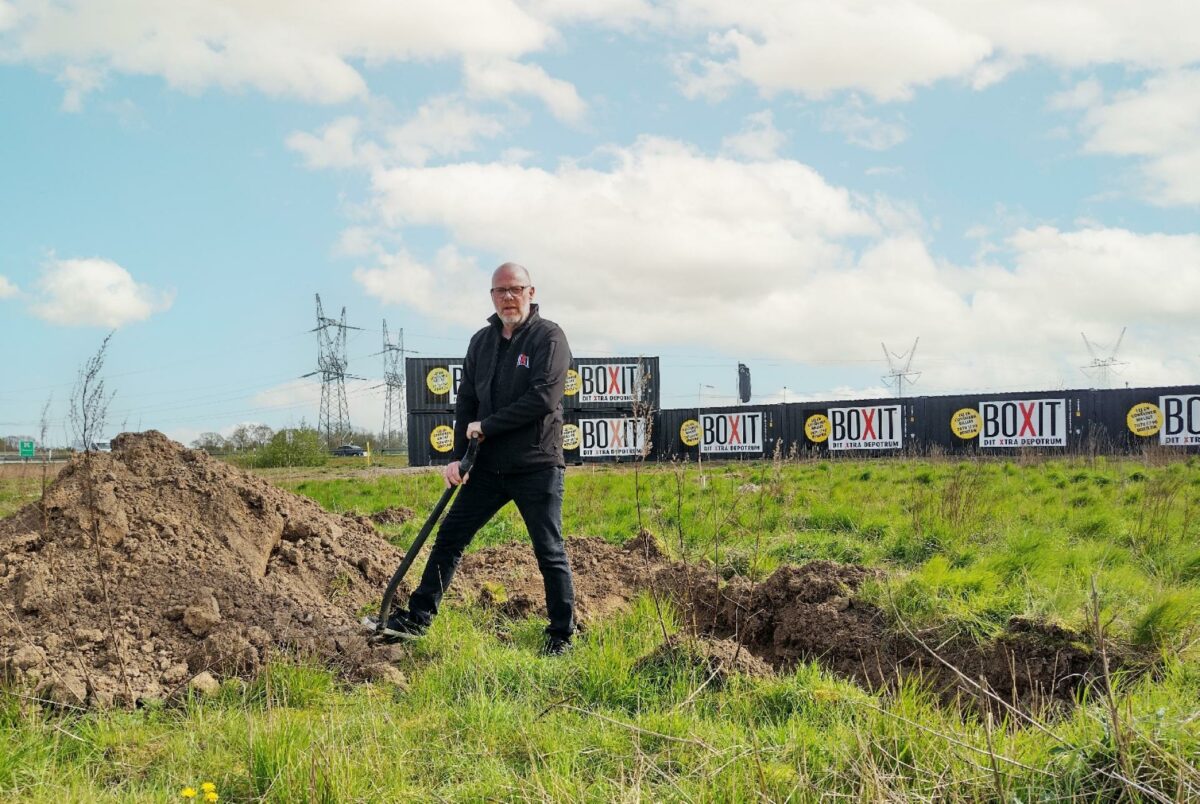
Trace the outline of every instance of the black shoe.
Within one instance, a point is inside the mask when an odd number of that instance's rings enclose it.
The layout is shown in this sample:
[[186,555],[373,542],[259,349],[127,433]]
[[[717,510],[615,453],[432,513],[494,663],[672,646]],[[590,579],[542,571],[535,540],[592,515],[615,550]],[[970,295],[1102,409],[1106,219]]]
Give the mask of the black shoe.
[[428,625],[415,618],[405,609],[393,609],[386,624],[382,628],[378,628],[378,618],[373,616],[363,618],[363,625],[374,632],[374,638],[386,643],[392,643],[403,640],[414,640],[424,635],[427,630]]
[[564,638],[553,636],[548,636],[541,650],[542,655],[547,656],[564,656],[572,650],[572,643],[570,638]]

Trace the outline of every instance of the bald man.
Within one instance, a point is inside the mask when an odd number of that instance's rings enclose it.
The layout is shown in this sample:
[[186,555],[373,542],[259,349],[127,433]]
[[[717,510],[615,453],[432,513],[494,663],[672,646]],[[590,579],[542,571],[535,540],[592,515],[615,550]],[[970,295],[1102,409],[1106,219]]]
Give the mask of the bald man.
[[481,438],[476,464],[465,478],[456,459],[443,469],[446,486],[462,485],[438,532],[420,583],[410,598],[408,610],[397,610],[381,633],[394,640],[417,638],[427,631],[464,551],[478,530],[507,502],[514,501],[526,525],[544,583],[549,624],[542,652],[558,656],[569,650],[575,629],[573,580],[563,540],[561,520],[565,469],[562,441],[563,410],[562,397],[572,353],[560,326],[540,317],[534,287],[527,269],[514,263],[505,263],[493,272],[490,292],[494,313],[470,341],[457,394],[454,454],[461,458],[471,437]]

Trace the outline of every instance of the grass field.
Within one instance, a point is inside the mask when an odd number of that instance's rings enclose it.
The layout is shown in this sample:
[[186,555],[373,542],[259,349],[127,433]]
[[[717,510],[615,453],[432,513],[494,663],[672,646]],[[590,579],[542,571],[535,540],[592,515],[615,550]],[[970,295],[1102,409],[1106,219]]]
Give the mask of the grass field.
[[[638,663],[663,640],[659,613],[649,600],[589,631],[568,658],[538,657],[542,621],[509,621],[477,609],[448,610],[400,666],[408,677],[408,691],[372,686],[345,687],[323,669],[279,663],[250,685],[228,681],[215,698],[128,713],[46,714],[11,695],[0,699],[0,791],[19,800],[172,800],[182,788],[212,780],[223,801],[547,800],[805,801],[822,799],[1015,801],[1200,800],[1200,629],[1200,460],[1154,464],[1129,460],[906,461],[706,464],[702,479],[694,466],[575,468],[568,475],[565,531],[620,542],[648,528],[675,557],[705,563],[724,575],[764,576],[781,563],[825,558],[883,568],[886,580],[870,585],[865,594],[900,620],[987,639],[1015,615],[1037,616],[1084,630],[1093,581],[1109,638],[1159,657],[1155,672],[1121,683],[1111,700],[1099,689],[1068,714],[1029,722],[944,709],[914,681],[887,695],[870,694],[809,664],[772,679],[733,678],[721,686],[688,662]],[[387,532],[405,545],[442,489],[436,473],[368,471],[352,467],[263,474],[333,510],[366,513],[401,504],[418,512],[417,519]],[[8,473],[0,477],[0,514],[37,497],[40,477]],[[510,507],[485,528],[473,548],[525,538],[517,515]]]

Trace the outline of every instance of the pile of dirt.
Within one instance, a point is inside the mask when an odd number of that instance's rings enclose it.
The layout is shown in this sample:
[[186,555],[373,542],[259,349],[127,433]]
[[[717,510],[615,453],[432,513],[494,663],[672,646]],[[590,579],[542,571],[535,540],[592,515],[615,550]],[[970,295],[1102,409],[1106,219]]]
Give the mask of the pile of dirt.
[[758,585],[738,577],[724,584],[674,566],[659,576],[674,592],[698,632],[733,639],[777,668],[788,668],[801,661],[814,661],[871,689],[890,688],[902,678],[920,676],[946,703],[958,699],[993,710],[1004,707],[980,687],[1024,711],[1040,711],[1059,705],[1073,706],[1081,689],[1098,684],[1103,663],[1086,636],[1049,624],[1014,617],[1000,636],[985,645],[967,637],[945,638],[938,633],[917,634],[901,627],[877,607],[854,597],[862,582],[875,574],[863,567],[818,561],[801,566],[783,566]]
[[372,514],[368,517],[370,521],[378,525],[396,525],[403,524],[414,518],[415,514],[413,510],[409,508],[401,506],[396,506],[383,509]]
[[284,652],[323,662],[353,679],[386,678],[399,682],[398,672],[388,661],[394,649],[367,645],[354,614],[359,607],[375,601],[399,559],[398,552],[379,536],[366,518],[331,515],[316,504],[152,432],[119,435],[111,453],[76,457],[49,488],[42,504],[31,504],[0,523],[0,671],[7,682],[31,689],[34,696],[70,706],[131,706],[145,699],[162,698],[189,687],[210,687],[223,676],[251,676],[270,655]]
[[643,675],[652,677],[659,674],[668,674],[681,665],[694,670],[704,683],[718,688],[724,685],[733,674],[754,677],[767,677],[774,674],[771,666],[752,653],[744,646],[730,639],[692,637],[678,633],[673,635],[648,655],[641,658],[635,665],[635,671]]
[[[593,538],[572,538],[566,542],[574,573],[579,620],[585,626],[624,607],[640,593],[652,589],[672,599],[685,620],[688,642],[664,646],[665,656],[649,657],[648,661],[679,660],[682,652],[701,664],[697,654],[728,652],[722,644],[780,671],[811,660],[872,690],[894,686],[901,678],[919,675],[947,702],[959,698],[994,708],[998,706],[977,688],[980,678],[1002,699],[1027,711],[1074,703],[1081,688],[1098,683],[1102,670],[1099,656],[1085,637],[1052,625],[1014,618],[1000,638],[983,645],[965,638],[946,640],[935,634],[908,633],[878,608],[855,597],[863,582],[876,574],[868,568],[825,561],[782,567],[758,584],[741,577],[725,581],[703,566],[670,561],[648,533],[621,547]],[[544,591],[531,548],[527,545],[503,545],[465,556],[454,588],[459,598],[497,608],[515,618],[544,612]],[[726,662],[722,671],[748,672],[736,662]],[[696,644],[710,644],[697,653]]]

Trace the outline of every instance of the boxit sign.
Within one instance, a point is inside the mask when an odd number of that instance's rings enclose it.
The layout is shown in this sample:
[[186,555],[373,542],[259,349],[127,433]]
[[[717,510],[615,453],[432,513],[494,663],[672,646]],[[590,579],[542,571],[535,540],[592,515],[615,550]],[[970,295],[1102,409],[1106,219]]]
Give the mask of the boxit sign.
[[1200,395],[1172,395],[1160,397],[1160,408],[1163,418],[1163,424],[1160,433],[1160,443],[1164,445],[1182,446],[1191,445],[1200,445]]
[[702,413],[700,417],[701,433],[701,452],[708,454],[737,453],[763,453],[763,414],[760,412]]
[[640,364],[636,362],[628,363],[612,363],[582,364],[578,366],[579,402],[584,403],[603,403],[607,404],[630,403],[638,401],[642,378],[642,372]]
[[828,449],[835,450],[865,449],[872,450],[898,449],[903,447],[903,417],[901,404],[881,406],[834,408],[828,409]]
[[580,455],[584,458],[629,456],[639,456],[643,454],[646,446],[646,433],[645,420],[640,418],[594,418],[579,420]]
[[979,407],[982,429],[980,436],[980,446],[984,448],[1043,446],[1067,446],[1067,404],[1065,398],[1053,399],[994,401],[981,401]]

